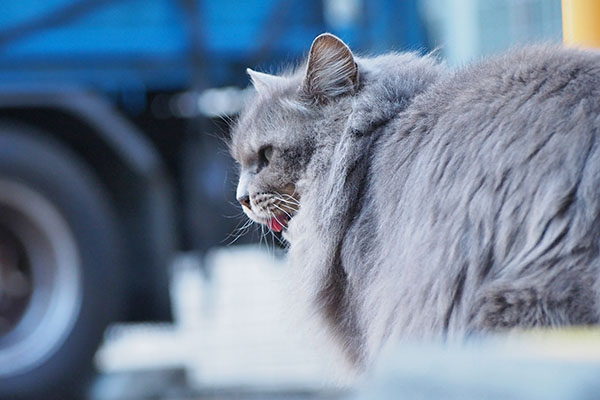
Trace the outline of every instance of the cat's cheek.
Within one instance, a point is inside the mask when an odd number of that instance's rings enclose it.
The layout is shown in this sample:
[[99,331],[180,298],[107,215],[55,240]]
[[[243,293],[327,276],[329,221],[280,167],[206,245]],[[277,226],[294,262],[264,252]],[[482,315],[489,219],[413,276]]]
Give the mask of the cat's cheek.
[[304,177],[299,179],[298,179],[294,185],[295,189],[295,192],[300,195],[301,198],[303,193],[308,189],[310,188],[313,181],[307,178],[308,177]]

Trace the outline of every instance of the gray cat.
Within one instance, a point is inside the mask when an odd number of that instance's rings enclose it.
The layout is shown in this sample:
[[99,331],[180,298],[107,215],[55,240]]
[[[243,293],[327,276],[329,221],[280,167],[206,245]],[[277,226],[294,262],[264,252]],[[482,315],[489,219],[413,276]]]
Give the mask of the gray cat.
[[598,282],[600,263],[600,53],[549,46],[528,47],[451,72],[433,57],[396,53],[373,58],[358,58],[336,37],[325,33],[314,40],[306,65],[278,77],[248,70],[258,94],[241,115],[232,135],[231,152],[242,168],[237,193],[246,215],[282,234],[290,244],[289,260],[302,275],[299,285],[313,294],[315,301],[349,355],[359,366],[369,362],[389,337],[462,339],[470,334],[521,327],[593,324],[599,321]]

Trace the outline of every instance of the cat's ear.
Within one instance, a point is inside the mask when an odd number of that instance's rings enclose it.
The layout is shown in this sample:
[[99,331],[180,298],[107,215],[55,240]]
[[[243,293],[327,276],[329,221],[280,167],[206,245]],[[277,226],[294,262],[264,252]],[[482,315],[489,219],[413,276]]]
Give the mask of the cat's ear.
[[327,100],[345,94],[354,92],[357,88],[359,75],[358,68],[351,51],[345,43],[335,36],[329,33],[325,33],[318,36],[314,41],[311,47],[308,60],[306,73],[303,84],[302,89],[305,95],[320,100]]
[[284,78],[274,75],[272,75],[255,71],[249,68],[248,67],[246,71],[251,79],[253,85],[259,94],[263,94],[266,93],[274,88],[279,85]]

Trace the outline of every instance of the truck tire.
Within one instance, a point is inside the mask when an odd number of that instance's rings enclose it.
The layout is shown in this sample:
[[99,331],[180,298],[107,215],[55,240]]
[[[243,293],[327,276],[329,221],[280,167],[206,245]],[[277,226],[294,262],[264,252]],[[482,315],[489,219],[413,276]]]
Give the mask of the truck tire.
[[106,191],[84,162],[62,145],[29,128],[0,124],[0,399],[82,398],[80,392],[91,375],[94,355],[107,325],[119,310],[119,269],[122,265],[116,220]]

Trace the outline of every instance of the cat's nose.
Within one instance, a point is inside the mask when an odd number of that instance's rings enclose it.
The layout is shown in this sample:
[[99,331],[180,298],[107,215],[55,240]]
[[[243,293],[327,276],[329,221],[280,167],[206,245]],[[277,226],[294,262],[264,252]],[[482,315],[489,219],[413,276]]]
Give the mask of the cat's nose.
[[242,196],[237,199],[240,204],[250,209],[251,208],[250,201],[250,197],[247,195],[243,195],[245,196]]

